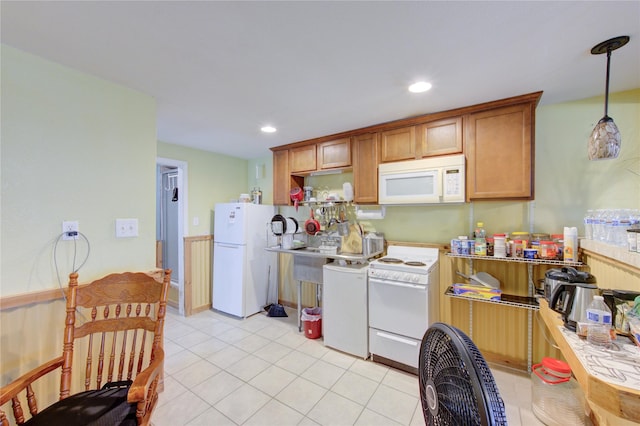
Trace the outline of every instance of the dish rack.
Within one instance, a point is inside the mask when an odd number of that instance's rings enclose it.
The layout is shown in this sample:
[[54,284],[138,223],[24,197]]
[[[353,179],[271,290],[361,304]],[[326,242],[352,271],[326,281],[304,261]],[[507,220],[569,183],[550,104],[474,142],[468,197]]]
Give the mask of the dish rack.
[[328,235],[321,235],[315,237],[316,241],[319,245],[317,246],[320,253],[325,254],[337,254],[341,252],[342,239],[340,236]]

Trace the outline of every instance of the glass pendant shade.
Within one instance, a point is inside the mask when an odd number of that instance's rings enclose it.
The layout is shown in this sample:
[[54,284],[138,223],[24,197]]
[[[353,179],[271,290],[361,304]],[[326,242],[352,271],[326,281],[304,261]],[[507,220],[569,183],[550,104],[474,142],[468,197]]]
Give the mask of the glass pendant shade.
[[597,123],[592,132],[588,144],[588,154],[589,160],[610,159],[618,157],[620,151],[621,141],[620,133],[615,123],[612,118],[605,116]]
[[630,40],[629,36],[620,36],[605,41],[595,46],[591,49],[591,53],[595,55],[606,53],[607,59],[605,95],[604,117],[597,123],[590,136],[588,143],[588,154],[589,160],[610,159],[617,158],[620,152],[621,142],[621,136],[617,127],[612,118],[608,116],[608,101],[611,52],[625,45]]

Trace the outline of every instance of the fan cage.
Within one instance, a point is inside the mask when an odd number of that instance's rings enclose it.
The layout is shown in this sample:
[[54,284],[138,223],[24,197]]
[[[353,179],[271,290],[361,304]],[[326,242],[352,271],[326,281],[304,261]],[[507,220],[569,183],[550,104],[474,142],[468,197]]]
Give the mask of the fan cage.
[[[444,323],[435,323],[428,329],[423,338],[420,351],[419,368],[421,402],[426,423],[430,425],[507,425],[504,405],[493,376],[482,355],[471,339],[460,330]],[[429,401],[428,396],[435,393],[437,401]]]

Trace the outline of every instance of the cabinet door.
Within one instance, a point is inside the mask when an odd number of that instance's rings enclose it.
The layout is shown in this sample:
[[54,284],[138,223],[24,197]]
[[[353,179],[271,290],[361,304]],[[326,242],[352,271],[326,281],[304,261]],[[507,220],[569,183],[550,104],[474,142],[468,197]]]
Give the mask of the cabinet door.
[[290,173],[316,171],[316,144],[304,146],[290,149],[289,152],[289,161]]
[[424,157],[448,154],[462,153],[463,134],[462,127],[462,117],[455,117],[427,123],[420,126],[421,152],[421,156]]
[[376,133],[370,133],[353,137],[353,166],[354,188],[354,201],[358,203],[377,203],[378,199],[378,175],[377,168],[379,160],[378,151],[378,139]]
[[465,150],[467,161],[467,196],[469,200],[488,199],[533,199],[533,167],[534,137],[533,116],[534,106],[530,103],[498,108],[469,115],[465,123]]
[[380,148],[381,162],[388,162],[413,159],[416,159],[416,131],[415,126],[410,126],[397,129],[381,132],[380,137]]
[[289,190],[290,192],[289,184],[290,180],[289,165],[289,151],[285,149],[286,150],[273,151],[273,205],[289,205]]
[[351,166],[352,159],[351,158],[351,143],[350,138],[345,138],[341,139],[319,143],[317,147],[318,169],[326,169],[343,167],[347,167]]

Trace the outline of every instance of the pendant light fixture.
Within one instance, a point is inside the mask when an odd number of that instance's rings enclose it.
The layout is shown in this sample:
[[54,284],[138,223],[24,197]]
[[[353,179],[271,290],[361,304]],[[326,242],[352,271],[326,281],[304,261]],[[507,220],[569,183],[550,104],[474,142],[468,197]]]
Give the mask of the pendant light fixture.
[[596,55],[606,53],[607,57],[605,100],[604,116],[596,125],[591,134],[588,144],[588,152],[589,160],[597,160],[602,159],[617,158],[620,152],[621,138],[619,131],[612,118],[608,116],[608,102],[609,86],[610,64],[611,52],[627,44],[630,38],[629,36],[619,36],[600,43],[591,49],[591,54]]

